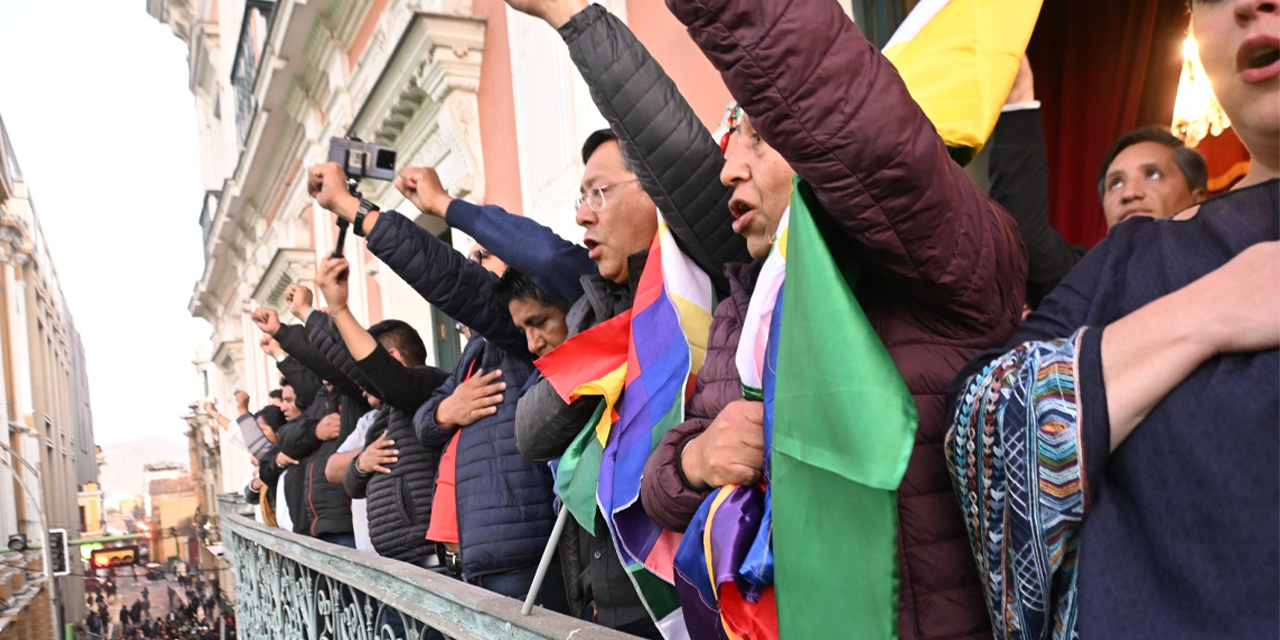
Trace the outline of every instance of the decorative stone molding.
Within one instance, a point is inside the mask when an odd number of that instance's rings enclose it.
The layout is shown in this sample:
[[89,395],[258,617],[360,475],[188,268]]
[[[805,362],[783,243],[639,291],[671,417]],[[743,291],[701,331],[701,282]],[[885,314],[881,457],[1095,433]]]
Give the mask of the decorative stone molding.
[[240,368],[240,364],[244,361],[244,345],[240,337],[220,342],[211,360],[222,372],[226,377],[235,377]]
[[353,129],[359,137],[398,147],[400,167],[415,163],[430,164],[442,169],[442,177],[453,194],[476,200],[483,198],[484,180],[477,98],[486,26],[483,20],[452,14],[461,9],[461,4],[436,2],[431,4],[450,13],[415,13],[409,21],[382,73],[356,117]]
[[282,307],[283,294],[288,285],[312,281],[315,277],[315,253],[307,249],[279,249],[271,260],[250,297],[257,305],[278,308]]

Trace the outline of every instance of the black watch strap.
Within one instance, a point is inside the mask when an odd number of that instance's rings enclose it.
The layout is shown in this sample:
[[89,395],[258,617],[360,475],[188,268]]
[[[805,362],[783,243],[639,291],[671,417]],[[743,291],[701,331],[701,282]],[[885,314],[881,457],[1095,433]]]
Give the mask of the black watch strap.
[[361,198],[358,209],[354,218],[352,226],[352,232],[359,237],[365,237],[363,226],[364,221],[366,216],[370,211],[379,210],[379,208],[368,200]]

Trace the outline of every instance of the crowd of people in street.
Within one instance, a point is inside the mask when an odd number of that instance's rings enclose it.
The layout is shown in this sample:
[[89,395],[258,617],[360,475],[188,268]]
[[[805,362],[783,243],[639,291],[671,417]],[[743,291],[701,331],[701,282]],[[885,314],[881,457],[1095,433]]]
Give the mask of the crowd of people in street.
[[[223,610],[219,602],[219,589],[216,581],[207,583],[198,576],[175,572],[172,580],[162,571],[159,581],[165,589],[161,592],[155,578],[148,573],[148,582],[130,603],[121,591],[114,569],[112,578],[86,594],[86,616],[81,627],[90,637],[117,640],[230,640],[235,638],[235,619],[232,612]],[[162,599],[153,614],[151,586],[156,588],[155,596]],[[134,573],[133,585],[142,584]],[[110,611],[118,606],[115,616]]]
[[[503,208],[452,198],[432,167],[403,167],[393,185],[413,207],[476,239],[466,256],[405,216],[356,195],[336,162],[309,167],[306,186],[318,205],[348,223],[368,251],[436,308],[470,330],[460,361],[449,371],[430,366],[419,330],[394,318],[364,327],[349,307],[350,263],[336,255],[318,265],[315,287],[293,283],[284,292],[288,314],[264,306],[249,313],[281,377],[263,406],[239,391],[233,417],[205,407],[227,429],[237,429],[255,460],[257,474],[245,493],[267,525],[426,568],[512,598],[534,597],[546,608],[643,637],[829,637],[833,602],[849,603],[865,636],[910,638],[1263,637],[1280,625],[1280,473],[1275,462],[1280,389],[1280,10],[1275,0],[1194,0],[1189,8],[1205,69],[1253,164],[1233,190],[1209,198],[1205,160],[1163,128],[1145,127],[1121,136],[1099,165],[1098,193],[1111,231],[1092,251],[1070,246],[1048,223],[1048,167],[1030,66],[1024,60],[995,128],[988,195],[969,178],[897,72],[830,0],[666,0],[734,97],[718,132],[708,132],[672,82],[621,20],[585,0],[506,0],[557,30],[610,127],[586,138],[576,221],[585,230],[580,244]],[[121,609],[123,638],[206,638],[196,620],[205,594],[197,587],[160,623]],[[558,549],[547,578],[535,586],[536,567],[550,541]],[[809,268],[825,249],[833,268]],[[853,558],[813,550],[857,548]]]

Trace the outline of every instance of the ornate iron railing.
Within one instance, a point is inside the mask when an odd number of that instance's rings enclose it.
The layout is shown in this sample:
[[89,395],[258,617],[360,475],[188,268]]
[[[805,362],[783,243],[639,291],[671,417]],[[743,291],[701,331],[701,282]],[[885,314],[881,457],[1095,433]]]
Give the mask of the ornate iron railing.
[[233,566],[238,637],[244,640],[422,640],[431,627],[456,640],[569,640],[621,640],[634,637],[537,607],[529,616],[520,615],[521,602],[409,564],[357,551],[263,525],[252,520],[252,507],[236,496],[219,496],[223,550]]

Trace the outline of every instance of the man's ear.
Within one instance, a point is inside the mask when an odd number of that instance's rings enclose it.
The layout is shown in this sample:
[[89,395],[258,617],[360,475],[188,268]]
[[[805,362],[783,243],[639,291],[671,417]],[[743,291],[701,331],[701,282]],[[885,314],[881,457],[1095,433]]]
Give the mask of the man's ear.
[[1200,188],[1202,189],[1196,189],[1192,191],[1192,198],[1194,203],[1197,204],[1201,203],[1209,197],[1206,189]]
[[401,364],[407,367],[409,366],[405,361],[398,349],[398,348],[393,347],[388,350],[389,354],[394,358]]

